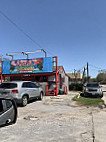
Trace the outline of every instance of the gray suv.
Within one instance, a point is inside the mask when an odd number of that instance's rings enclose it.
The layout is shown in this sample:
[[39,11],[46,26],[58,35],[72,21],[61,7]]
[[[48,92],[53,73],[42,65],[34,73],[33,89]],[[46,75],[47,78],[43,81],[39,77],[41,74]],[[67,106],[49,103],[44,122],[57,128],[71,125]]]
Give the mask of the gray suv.
[[33,99],[34,98],[39,98],[37,99],[42,100],[43,94],[43,89],[38,86],[37,84],[30,81],[14,81],[10,82],[5,82],[0,85],[0,94],[5,95],[10,95],[16,100],[17,104],[21,104],[22,106],[26,106],[29,100]]
[[84,96],[90,96],[103,97],[103,93],[101,88],[97,82],[89,82],[85,84],[83,88],[84,92]]

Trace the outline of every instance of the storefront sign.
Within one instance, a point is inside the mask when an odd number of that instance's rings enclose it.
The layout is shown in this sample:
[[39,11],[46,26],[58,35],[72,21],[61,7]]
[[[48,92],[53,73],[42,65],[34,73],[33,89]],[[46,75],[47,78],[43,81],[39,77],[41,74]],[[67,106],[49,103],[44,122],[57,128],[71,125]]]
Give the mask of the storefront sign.
[[53,72],[53,68],[52,57],[45,57],[47,58],[32,59],[25,59],[19,60],[21,59],[17,60],[7,61],[3,61],[3,68],[2,73],[5,74],[12,74],[27,73],[38,73],[49,72]]

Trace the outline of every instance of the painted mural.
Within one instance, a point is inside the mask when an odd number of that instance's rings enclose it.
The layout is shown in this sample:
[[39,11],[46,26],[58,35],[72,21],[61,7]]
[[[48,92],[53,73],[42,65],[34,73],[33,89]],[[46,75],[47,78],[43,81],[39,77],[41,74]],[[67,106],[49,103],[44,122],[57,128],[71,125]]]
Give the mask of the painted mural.
[[43,58],[39,58],[41,59],[28,59],[24,60],[26,59],[20,60],[14,60],[10,62],[10,72],[11,74],[22,73],[31,73],[42,72],[43,70]]

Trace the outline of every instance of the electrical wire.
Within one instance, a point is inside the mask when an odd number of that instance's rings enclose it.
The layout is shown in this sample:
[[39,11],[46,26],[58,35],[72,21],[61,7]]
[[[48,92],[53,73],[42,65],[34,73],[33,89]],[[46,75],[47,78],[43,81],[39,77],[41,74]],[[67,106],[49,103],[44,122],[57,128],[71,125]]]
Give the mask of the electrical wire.
[[95,66],[91,64],[88,65],[94,68],[102,70],[102,68]]
[[[36,45],[42,49],[41,45],[37,42],[27,33],[19,26],[5,14],[3,14],[5,13],[0,10],[0,14],[4,17],[13,25],[22,33],[28,38]],[[48,53],[54,56],[54,54],[50,52],[47,50],[46,50]],[[45,50],[45,49],[44,48],[44,50]]]
[[21,32],[28,38],[36,45],[40,47],[41,49],[41,45],[38,43],[33,39],[32,38],[29,34],[28,34],[21,28],[12,20],[5,14],[3,14],[5,13],[0,10],[0,14],[4,17],[13,25]]

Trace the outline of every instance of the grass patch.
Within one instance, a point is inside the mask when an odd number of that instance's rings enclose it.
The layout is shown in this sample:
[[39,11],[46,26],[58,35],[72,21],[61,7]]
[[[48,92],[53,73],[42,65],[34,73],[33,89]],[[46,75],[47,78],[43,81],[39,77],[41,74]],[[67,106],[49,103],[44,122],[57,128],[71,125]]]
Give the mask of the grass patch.
[[104,103],[104,101],[102,99],[98,98],[87,98],[83,97],[76,95],[78,96],[73,97],[72,100],[77,102],[79,105],[90,106],[90,105],[94,106],[103,105]]
[[80,94],[84,92],[82,91],[71,90],[71,92],[73,92],[80,93]]

